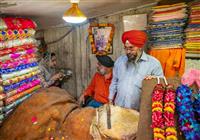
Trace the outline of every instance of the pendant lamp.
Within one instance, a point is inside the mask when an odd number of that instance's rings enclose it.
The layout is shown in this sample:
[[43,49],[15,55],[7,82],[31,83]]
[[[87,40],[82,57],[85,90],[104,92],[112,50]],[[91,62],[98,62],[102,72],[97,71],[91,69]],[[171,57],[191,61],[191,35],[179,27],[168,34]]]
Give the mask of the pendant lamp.
[[72,4],[71,8],[70,8],[64,13],[63,18],[66,22],[71,23],[81,23],[85,21],[86,21],[87,18],[84,14],[79,8],[78,6],[79,0],[70,0],[71,4]]

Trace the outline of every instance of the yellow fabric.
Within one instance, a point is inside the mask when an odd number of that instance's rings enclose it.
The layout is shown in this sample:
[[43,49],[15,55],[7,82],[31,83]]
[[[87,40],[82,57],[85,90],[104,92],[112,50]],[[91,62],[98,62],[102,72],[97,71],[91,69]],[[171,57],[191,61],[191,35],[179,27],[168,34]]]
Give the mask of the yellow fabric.
[[178,4],[167,5],[157,6],[153,7],[153,9],[157,9],[170,8],[176,6],[182,6],[183,5],[184,7],[185,3],[176,3]]
[[120,140],[124,137],[128,138],[133,137],[135,136],[137,131],[139,118],[139,113],[136,111],[131,109],[127,109],[117,106],[110,105],[111,113],[111,129],[107,129],[107,113],[106,108],[108,104],[105,105],[101,107],[96,110],[96,115],[94,118],[90,127],[90,134],[93,136],[94,140],[101,140],[102,138],[102,136],[106,138],[110,138],[116,140]]

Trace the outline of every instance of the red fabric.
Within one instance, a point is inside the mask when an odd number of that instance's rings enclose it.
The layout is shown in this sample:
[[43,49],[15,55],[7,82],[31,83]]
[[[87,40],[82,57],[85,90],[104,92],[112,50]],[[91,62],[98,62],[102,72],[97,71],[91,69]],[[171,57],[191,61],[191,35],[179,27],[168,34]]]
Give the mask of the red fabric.
[[35,29],[36,27],[35,21],[34,23],[31,19],[18,18],[6,17],[7,18],[2,18],[6,24],[8,29],[14,30],[15,29],[26,29],[31,28]]
[[108,97],[109,95],[109,87],[111,83],[112,78],[112,74],[108,79],[105,79],[105,77],[97,72],[94,76],[91,82],[87,88],[84,93],[84,96],[91,96],[97,101],[103,103],[108,103],[109,101]]
[[15,53],[15,52],[27,50],[27,49],[36,48],[36,46],[32,44],[28,44],[30,45],[24,45],[11,48],[7,48],[2,50],[0,50],[0,57],[6,55],[10,54],[11,53]]
[[124,45],[127,40],[133,45],[139,48],[142,48],[146,42],[147,40],[147,36],[145,32],[138,30],[132,30],[130,31],[124,32],[122,36],[122,43],[123,41]]

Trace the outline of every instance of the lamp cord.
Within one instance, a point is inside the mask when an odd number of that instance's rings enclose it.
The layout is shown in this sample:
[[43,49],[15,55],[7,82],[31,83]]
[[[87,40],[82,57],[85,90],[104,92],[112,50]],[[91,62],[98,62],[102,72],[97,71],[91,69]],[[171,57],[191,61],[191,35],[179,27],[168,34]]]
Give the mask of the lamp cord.
[[68,31],[62,36],[56,40],[49,42],[46,43],[46,45],[53,44],[61,40],[71,33],[75,28],[73,25],[69,31]]

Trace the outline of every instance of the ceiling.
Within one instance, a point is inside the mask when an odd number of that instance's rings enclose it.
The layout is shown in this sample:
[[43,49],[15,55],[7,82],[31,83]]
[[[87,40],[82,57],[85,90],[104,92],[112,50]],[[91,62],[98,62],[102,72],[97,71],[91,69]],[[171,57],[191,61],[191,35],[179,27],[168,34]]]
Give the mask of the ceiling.
[[[69,0],[0,0],[0,11],[1,15],[12,15],[17,16],[30,17],[34,19],[39,25],[40,28],[47,28],[53,26],[64,25],[65,23],[62,18],[62,16],[65,10],[69,8],[71,4]],[[80,0],[79,5],[80,9],[84,12],[87,17],[91,18],[100,16],[110,14],[132,8],[155,2],[157,0]]]

